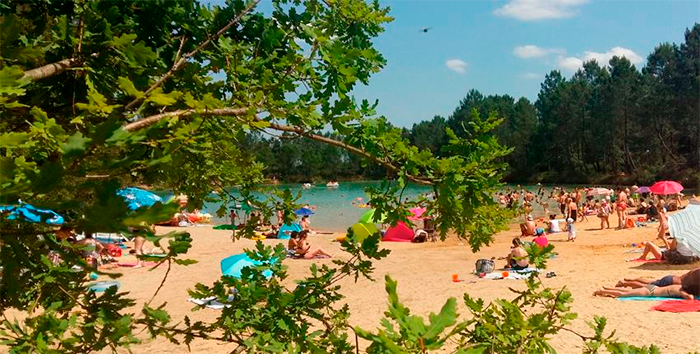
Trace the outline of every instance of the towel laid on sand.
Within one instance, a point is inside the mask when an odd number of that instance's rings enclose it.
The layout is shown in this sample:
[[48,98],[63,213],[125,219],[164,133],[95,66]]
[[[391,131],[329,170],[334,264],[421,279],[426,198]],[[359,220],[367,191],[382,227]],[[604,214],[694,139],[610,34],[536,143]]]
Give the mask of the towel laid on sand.
[[[190,298],[186,301],[196,304],[200,306],[204,306],[208,308],[216,310],[220,310],[226,307],[231,307],[216,300],[216,297],[208,297],[206,298],[196,299],[194,298]],[[232,294],[228,299],[229,302],[234,298]]]
[[700,312],[700,300],[684,300],[680,301],[665,301],[653,306],[650,310],[656,311],[671,312],[677,313],[688,312]]
[[[520,270],[501,270],[490,273],[485,275],[482,279],[489,279],[493,280],[504,279],[525,279],[529,277],[530,273],[538,273],[541,271],[536,268],[527,268]],[[503,272],[508,272],[508,276],[504,278],[503,276]]]
[[684,299],[680,298],[659,297],[653,296],[634,296],[632,297],[619,297],[618,300],[621,301],[680,301]]

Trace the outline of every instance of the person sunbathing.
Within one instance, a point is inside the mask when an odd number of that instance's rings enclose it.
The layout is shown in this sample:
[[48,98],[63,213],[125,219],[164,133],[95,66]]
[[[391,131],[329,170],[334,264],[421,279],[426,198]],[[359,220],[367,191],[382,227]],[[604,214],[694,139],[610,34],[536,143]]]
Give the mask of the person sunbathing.
[[594,292],[593,296],[624,297],[658,297],[681,298],[691,300],[695,299],[693,296],[682,289],[682,285],[677,284],[665,286],[658,286],[651,284],[649,284],[643,287],[630,289],[631,288],[608,287],[604,287]]
[[662,251],[661,248],[652,242],[647,243],[643,252],[639,259],[642,260],[647,260],[647,256],[651,253],[654,257],[653,259],[657,260],[666,261],[672,264],[688,264],[693,263],[699,260],[698,256],[693,253],[690,249],[681,243],[678,243],[673,237],[663,239],[667,250]]
[[319,257],[320,258],[332,258],[331,254],[320,248],[314,249],[316,250],[311,250],[311,245],[307,242],[308,234],[308,230],[304,230],[298,233],[298,237],[296,241],[296,247],[295,251],[298,258],[311,259]]
[[681,284],[681,277],[673,275],[668,275],[661,278],[654,280],[647,278],[625,278],[619,281],[616,285],[617,288],[623,287],[636,289],[637,288],[641,288],[650,285],[654,285],[658,287],[665,287],[671,285],[677,285]]
[[512,245],[511,250],[506,259],[507,263],[505,267],[507,269],[521,270],[529,267],[529,263],[527,251],[524,248],[520,239],[515,237],[512,241]]

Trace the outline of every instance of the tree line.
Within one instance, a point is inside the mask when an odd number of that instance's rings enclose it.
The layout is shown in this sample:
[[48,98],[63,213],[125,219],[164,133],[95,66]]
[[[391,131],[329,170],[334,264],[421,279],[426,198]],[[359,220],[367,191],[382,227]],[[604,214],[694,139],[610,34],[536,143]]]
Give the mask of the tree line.
[[[614,57],[607,63],[587,62],[569,79],[555,69],[545,76],[536,101],[504,95],[484,95],[476,90],[469,91],[449,117],[437,116],[404,129],[403,134],[410,142],[439,156],[444,154],[443,148],[448,142],[446,128],[450,128],[459,136],[465,136],[474,109],[484,118],[494,111],[503,122],[494,132],[500,143],[514,149],[504,160],[510,166],[505,180],[515,182],[625,183],[649,183],[659,179],[675,179],[691,187],[700,181],[700,24],[696,24],[685,32],[685,40],[682,44],[661,43],[648,55],[646,64],[639,70],[626,57]],[[267,139],[259,134],[246,139],[247,150],[269,165],[266,174],[287,181],[308,181],[319,179],[381,178],[388,172],[373,163],[362,165],[361,160],[341,148],[303,139]]]

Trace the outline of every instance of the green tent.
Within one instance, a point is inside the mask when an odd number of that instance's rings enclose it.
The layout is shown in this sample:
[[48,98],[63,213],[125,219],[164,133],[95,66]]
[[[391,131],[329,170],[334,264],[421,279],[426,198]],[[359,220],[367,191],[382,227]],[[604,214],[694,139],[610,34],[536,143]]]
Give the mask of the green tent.
[[351,228],[353,232],[355,240],[358,242],[361,242],[369,236],[373,234],[380,232],[375,225],[371,223],[356,223]]
[[375,216],[375,209],[370,209],[364,213],[359,219],[359,223],[369,224],[374,223],[383,223],[386,218],[383,214],[378,217]]

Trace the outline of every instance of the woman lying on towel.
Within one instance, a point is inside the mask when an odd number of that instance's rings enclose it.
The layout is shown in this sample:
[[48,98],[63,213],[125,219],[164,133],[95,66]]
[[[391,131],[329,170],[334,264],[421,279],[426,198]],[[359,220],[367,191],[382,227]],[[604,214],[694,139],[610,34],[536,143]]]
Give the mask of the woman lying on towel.
[[657,286],[652,284],[647,284],[646,286],[639,288],[632,289],[628,288],[604,287],[594,292],[593,296],[624,297],[658,297],[681,298],[690,300],[694,300],[694,296],[683,290],[682,285]]

